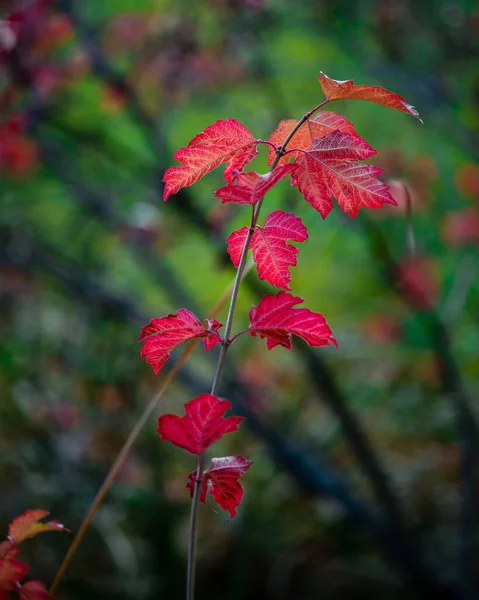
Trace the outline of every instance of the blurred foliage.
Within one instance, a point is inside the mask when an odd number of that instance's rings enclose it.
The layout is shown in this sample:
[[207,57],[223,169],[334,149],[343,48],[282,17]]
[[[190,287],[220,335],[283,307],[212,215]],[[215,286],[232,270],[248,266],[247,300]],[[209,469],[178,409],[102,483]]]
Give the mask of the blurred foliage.
[[[476,598],[467,575],[471,561],[477,561],[477,525],[466,499],[477,498],[473,463],[463,468],[469,434],[458,423],[457,394],[476,399],[479,389],[477,248],[479,240],[479,10],[473,1],[351,0],[201,0],[118,0],[114,2],[40,0],[1,4],[4,21],[0,21],[0,449],[1,523],[29,508],[43,507],[75,532],[122,443],[159,382],[139,359],[138,329],[150,319],[185,307],[205,316],[235,275],[225,250],[225,237],[248,218],[241,207],[222,206],[211,197],[223,181],[219,170],[163,205],[161,178],[175,151],[216,119],[233,116],[265,140],[281,118],[298,118],[322,98],[316,79],[321,69],[333,78],[382,85],[402,95],[419,108],[425,123],[368,103],[343,102],[331,108],[345,115],[377,151],[384,179],[406,182],[412,196],[412,221],[418,260],[408,265],[405,194],[401,183],[393,186],[400,207],[362,213],[354,222],[335,209],[325,222],[283,182],[267,196],[269,205],[298,213],[311,233],[293,273],[293,291],[328,318],[341,349],[316,351],[325,378],[297,342],[292,354],[277,348],[269,353],[260,340],[242,337],[230,353],[230,379],[243,407],[314,463],[320,475],[325,464],[374,518],[389,513],[373,492],[365,460],[355,450],[347,420],[369,440],[375,458],[405,516],[407,532],[444,587],[460,589],[438,597]],[[299,600],[433,597],[390,556],[333,485],[318,494],[292,467],[275,460],[258,426],[225,442],[224,452],[246,454],[255,463],[245,479],[246,498],[233,522],[209,504],[201,508],[198,598]],[[189,500],[185,485],[191,467],[184,454],[159,442],[152,418],[63,581],[59,598],[175,598],[183,595]],[[198,350],[162,403],[159,412],[176,411],[195,394],[208,389],[217,355]],[[50,582],[69,544],[68,536],[46,536],[30,543],[32,574]],[[236,328],[244,328],[250,307],[266,289],[249,276],[240,295]],[[253,166],[259,173],[267,170],[264,150]],[[477,412],[477,403],[470,408],[469,422]]]

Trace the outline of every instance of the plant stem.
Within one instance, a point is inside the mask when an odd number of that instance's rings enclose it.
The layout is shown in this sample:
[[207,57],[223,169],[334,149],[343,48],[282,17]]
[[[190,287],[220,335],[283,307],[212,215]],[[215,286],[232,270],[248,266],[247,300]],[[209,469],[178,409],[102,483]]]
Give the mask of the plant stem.
[[[251,223],[246,237],[234,282],[231,297],[224,333],[223,341],[219,355],[215,374],[211,389],[211,394],[217,394],[220,385],[227,353],[231,342],[230,338],[239,291],[248,252],[264,199],[263,196],[253,209]],[[186,600],[194,600],[196,553],[197,523],[197,515],[204,461],[204,454],[200,454],[199,458],[194,491],[190,515],[190,525],[188,545],[187,581]],[[270,168],[270,173],[274,170],[284,153],[286,147],[300,127],[318,110],[330,101],[325,100],[304,115],[298,122],[287,137],[281,147],[277,149],[275,158]]]

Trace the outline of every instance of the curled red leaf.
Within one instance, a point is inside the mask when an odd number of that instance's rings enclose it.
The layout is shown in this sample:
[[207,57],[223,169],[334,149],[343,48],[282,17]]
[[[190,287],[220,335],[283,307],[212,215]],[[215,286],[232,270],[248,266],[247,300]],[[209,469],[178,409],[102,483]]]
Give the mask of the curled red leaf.
[[[203,474],[201,484],[200,501],[206,504],[206,495],[208,490],[212,496],[216,503],[222,508],[230,513],[230,519],[236,515],[236,510],[241,502],[244,491],[238,480],[248,469],[253,463],[247,460],[242,455],[217,458],[213,458],[209,467]],[[197,478],[197,473],[193,472],[189,474],[190,482],[186,485],[190,489],[191,497],[193,495]]]
[[1,558],[0,559],[0,595],[2,590],[16,590],[18,587],[17,582],[21,581],[29,571],[29,567],[25,563],[18,561],[13,558],[18,554],[18,550],[11,549],[9,554]]
[[265,196],[266,192],[270,189],[281,179],[295,169],[295,165],[283,165],[264,175],[261,175],[255,172],[239,173],[235,172],[233,176],[236,180],[236,185],[231,184],[221,188],[215,192],[215,197],[221,198],[223,203],[232,202],[242,204],[254,205]]
[[33,510],[28,510],[20,516],[14,519],[10,525],[9,530],[9,539],[13,544],[17,545],[26,539],[33,537],[40,533],[48,531],[68,531],[62,524],[57,521],[50,521],[46,523],[39,522],[44,518],[48,516],[49,512],[41,509],[35,509]]
[[246,164],[250,162],[257,153],[256,146],[257,142],[249,130],[233,117],[226,120],[220,120],[209,126],[189,142],[188,147],[179,149],[173,157],[184,164],[180,166],[172,166],[166,172],[163,179],[165,184],[164,191],[165,202],[169,196],[178,192],[181,188],[190,186],[222,163],[228,162],[224,175],[227,182],[232,184],[234,171],[242,171]]
[[205,393],[195,398],[185,405],[185,416],[181,417],[171,414],[161,416],[158,421],[158,432],[163,440],[167,441],[194,454],[200,455],[210,446],[226,434],[237,430],[239,423],[243,421],[242,417],[232,417],[224,418],[225,413],[231,409],[231,404],[227,401],[209,393]]
[[322,72],[318,80],[327,99],[331,101],[345,99],[353,99],[362,100],[374,103],[410,114],[420,120],[418,111],[403,98],[399,95],[379,86],[363,85],[355,85],[353,80],[338,81],[330,78]]
[[331,330],[323,316],[306,308],[295,309],[294,306],[303,302],[303,299],[285,292],[281,292],[276,295],[264,295],[257,307],[253,306],[250,313],[250,335],[254,336],[259,335],[262,339],[266,338],[268,350],[280,345],[290,350],[292,349],[292,336],[296,335],[306,341],[310,346],[315,347],[331,344],[337,347],[337,343],[332,334]]
[[[291,279],[289,267],[296,265],[299,250],[287,242],[289,240],[300,242],[308,240],[308,233],[300,218],[292,214],[277,210],[268,216],[263,226],[256,226],[251,241],[250,245],[257,268],[259,278],[267,281],[271,284],[281,288],[291,289],[289,283]],[[228,250],[234,266],[238,267],[248,231],[248,226],[234,232],[227,238]]]
[[206,321],[206,327],[193,313],[186,309],[179,309],[176,315],[171,314],[161,318],[155,318],[146,326],[142,330],[138,341],[144,341],[144,345],[141,350],[140,355],[147,363],[152,365],[155,375],[159,372],[170,357],[171,350],[187,340],[198,337],[204,339],[205,349],[208,351],[222,340],[217,330],[223,325],[214,319]]

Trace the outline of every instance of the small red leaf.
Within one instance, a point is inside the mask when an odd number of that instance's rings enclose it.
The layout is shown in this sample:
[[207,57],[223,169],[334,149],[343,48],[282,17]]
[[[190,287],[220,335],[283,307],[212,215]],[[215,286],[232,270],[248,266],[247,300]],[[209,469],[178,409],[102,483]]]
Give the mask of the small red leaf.
[[163,179],[165,184],[164,193],[164,201],[172,194],[176,194],[181,188],[190,186],[222,163],[228,163],[224,176],[228,183],[233,183],[233,171],[242,171],[245,165],[252,160],[257,153],[256,148],[256,141],[248,129],[234,118],[226,120],[220,120],[209,126],[201,133],[191,140],[186,148],[180,148],[173,157],[184,165],[170,167],[166,172]]
[[231,404],[227,401],[210,394],[206,393],[194,399],[185,405],[186,416],[181,417],[171,414],[161,416],[158,421],[158,432],[163,440],[167,441],[194,454],[200,455],[210,446],[226,434],[237,430],[239,423],[243,421],[243,417],[232,417],[224,418],[224,414],[231,409]]
[[15,560],[14,557],[18,554],[18,550],[14,551],[12,550],[8,556],[9,557],[0,558],[0,590],[13,590],[17,589],[17,582],[21,581],[29,571],[29,567],[25,563]]
[[352,217],[356,217],[361,207],[380,208],[384,203],[397,204],[389,192],[388,186],[377,179],[382,171],[379,167],[367,164],[355,164],[351,161],[365,159],[376,152],[368,144],[357,136],[352,136],[343,132],[336,131],[320,139],[315,141],[310,151],[296,161],[297,168],[292,175],[292,184],[298,188],[308,202],[325,218],[333,208],[332,199],[334,197],[342,210]]
[[176,315],[171,314],[165,317],[154,319],[146,326],[142,330],[138,341],[146,342],[140,352],[141,357],[146,359],[147,363],[152,365],[155,375],[159,372],[169,358],[171,350],[183,342],[196,337],[204,338],[205,347],[207,351],[222,340],[217,330],[223,325],[215,320],[208,320],[206,328],[193,313],[186,309],[179,309]]
[[404,112],[412,115],[420,120],[418,111],[412,106],[401,96],[382,87],[367,85],[355,85],[353,80],[338,81],[330,78],[322,72],[318,80],[327,99],[331,101],[345,99],[354,99],[367,101]]
[[[308,233],[300,218],[292,214],[277,210],[268,216],[263,226],[256,226],[250,245],[257,268],[259,278],[267,281],[271,284],[281,288],[291,289],[289,283],[291,279],[289,267],[296,265],[297,261],[296,256],[300,250],[288,243],[289,239],[300,243],[308,239]],[[244,245],[248,232],[248,227],[244,227],[232,233],[228,238],[228,251],[234,265],[238,267]]]
[[[294,135],[286,148],[307,150],[311,149],[312,145],[315,140],[325,136],[336,130],[342,131],[353,136],[357,136],[354,126],[344,117],[334,112],[326,111],[322,111],[304,123]],[[290,119],[280,121],[277,128],[271,135],[268,141],[272,143],[277,147],[281,146],[298,122],[297,120]],[[299,152],[289,152],[279,160],[278,165],[286,164],[293,158],[301,157],[303,153]],[[276,153],[275,148],[270,148],[268,159],[268,164],[271,165],[275,159]]]
[[53,596],[50,595],[42,582],[37,580],[33,580],[26,583],[19,589],[20,598],[24,600],[54,600]]
[[[242,476],[253,463],[247,460],[243,456],[239,455],[212,459],[210,466],[203,474],[200,495],[201,502],[206,503],[206,495],[208,490],[218,505],[222,508],[230,513],[230,519],[235,516],[237,508],[241,502],[244,490],[238,480]],[[196,480],[196,472],[191,472],[189,476],[190,481],[187,485],[193,497]]]
[[264,175],[261,175],[255,172],[239,173],[235,173],[236,185],[230,185],[223,187],[216,191],[215,197],[221,198],[223,203],[232,202],[243,204],[255,205],[266,193],[270,189],[281,179],[295,169],[295,165],[283,165]]
[[41,509],[35,509],[33,510],[28,510],[23,514],[12,521],[9,528],[9,540],[13,543],[17,545],[26,539],[33,537],[40,533],[48,531],[68,531],[62,524],[57,521],[50,521],[46,523],[41,523],[40,520],[49,515],[49,512]]
[[262,339],[266,338],[268,350],[280,345],[290,350],[292,349],[292,334],[300,337],[306,341],[310,346],[317,347],[330,344],[337,346],[337,342],[332,335],[332,332],[325,319],[321,314],[313,312],[306,308],[296,309],[292,307],[303,302],[303,299],[281,291],[278,295],[264,295],[257,307],[253,306],[250,313],[250,335],[254,336],[259,335]]

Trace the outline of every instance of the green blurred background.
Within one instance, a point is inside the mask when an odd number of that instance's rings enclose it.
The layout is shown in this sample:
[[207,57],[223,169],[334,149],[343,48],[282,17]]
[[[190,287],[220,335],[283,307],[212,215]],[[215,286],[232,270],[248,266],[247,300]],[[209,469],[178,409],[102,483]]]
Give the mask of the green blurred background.
[[[478,251],[479,233],[479,6],[471,0],[295,0],[99,0],[3,2],[0,26],[0,524],[4,534],[11,519],[28,508],[44,507],[75,532],[131,428],[179,353],[157,379],[139,357],[138,333],[149,320],[187,307],[203,319],[235,276],[224,239],[250,217],[246,208],[221,204],[212,193],[224,184],[220,169],[163,204],[161,179],[175,151],[215,120],[236,117],[258,137],[266,140],[281,118],[297,118],[324,98],[316,79],[321,71],[336,79],[381,85],[402,95],[420,110],[424,126],[410,116],[367,103],[348,101],[330,107],[350,119],[378,153],[373,162],[384,168],[383,179],[406,182],[412,194],[412,229],[407,220],[402,184],[393,185],[400,207],[362,212],[354,221],[336,207],[325,221],[284,181],[267,195],[268,206],[296,212],[311,233],[292,272],[294,293],[327,317],[341,348],[313,350],[295,339],[293,353],[278,347],[269,353],[263,341],[244,336],[232,347],[222,393],[247,420],[240,432],[218,444],[215,453],[242,453],[255,463],[244,479],[245,499],[233,521],[211,501],[200,507],[198,599],[263,600],[454,598],[478,598],[477,396],[479,389]],[[183,597],[190,499],[185,486],[195,458],[158,439],[151,417],[62,582],[58,599],[147,599]],[[206,354],[199,348],[161,401],[157,413],[182,412],[182,404],[210,387],[218,349]],[[49,533],[24,545],[34,576],[51,582],[72,537]],[[250,273],[242,287],[234,329],[247,327],[249,307],[272,288]],[[253,166],[260,173],[267,169],[264,149]],[[412,231],[417,258],[409,256]]]

